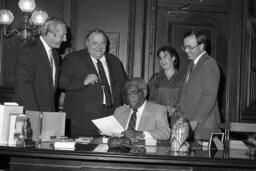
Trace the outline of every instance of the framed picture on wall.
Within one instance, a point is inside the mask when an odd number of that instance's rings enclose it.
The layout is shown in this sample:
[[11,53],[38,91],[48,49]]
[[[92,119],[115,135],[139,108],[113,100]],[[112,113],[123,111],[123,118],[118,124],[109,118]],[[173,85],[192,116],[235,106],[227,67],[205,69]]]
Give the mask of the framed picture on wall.
[[[120,33],[112,32],[105,32],[108,38],[107,46],[107,50],[106,51],[118,57],[119,57],[119,51],[120,37]],[[86,37],[89,32],[90,31],[86,31],[85,33],[84,44],[85,49],[86,47]]]

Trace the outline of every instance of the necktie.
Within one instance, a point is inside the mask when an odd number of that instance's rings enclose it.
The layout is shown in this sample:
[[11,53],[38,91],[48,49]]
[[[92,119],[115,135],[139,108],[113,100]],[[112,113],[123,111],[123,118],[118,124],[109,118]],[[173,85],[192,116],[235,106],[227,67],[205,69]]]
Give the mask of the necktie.
[[55,85],[55,78],[54,65],[54,61],[52,51],[52,49],[50,49],[49,52],[49,61],[51,69],[52,76],[53,80],[53,85]]
[[193,60],[192,62],[190,62],[188,69],[188,73],[186,81],[188,81],[189,77],[190,77],[190,73],[191,74],[195,64],[194,64]]
[[128,127],[128,130],[135,130],[137,117],[136,114],[138,110],[136,109],[134,109],[132,115],[131,115]]
[[103,85],[103,89],[106,99],[106,105],[108,106],[112,106],[112,96],[110,88],[105,72],[102,64],[100,60],[98,58],[97,60],[97,64],[99,75],[100,80],[102,85]]

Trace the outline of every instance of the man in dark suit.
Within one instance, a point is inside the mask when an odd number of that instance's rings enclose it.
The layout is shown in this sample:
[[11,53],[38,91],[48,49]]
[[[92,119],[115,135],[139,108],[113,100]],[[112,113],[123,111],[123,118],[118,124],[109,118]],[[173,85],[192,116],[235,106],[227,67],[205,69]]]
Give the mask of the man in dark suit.
[[126,81],[127,77],[120,60],[112,54],[106,53],[107,37],[103,31],[98,29],[94,29],[87,34],[86,43],[87,48],[73,53],[65,57],[61,68],[60,81],[60,88],[65,89],[64,109],[70,122],[68,126],[67,135],[72,137],[87,136],[92,136],[99,135],[96,128],[91,121],[93,119],[99,118],[113,114],[115,108],[123,104],[123,88]]
[[170,135],[170,130],[168,121],[167,116],[167,111],[165,107],[161,105],[146,101],[147,91],[147,85],[145,81],[141,78],[132,78],[127,81],[125,86],[125,90],[127,105],[121,106],[116,109],[114,115],[121,125],[126,129],[123,133],[125,137],[132,138],[158,139],[160,140],[165,139],[169,139]]
[[206,35],[202,32],[198,30],[194,30],[185,34],[182,49],[187,55],[189,60],[191,60],[188,69],[183,86],[181,90],[180,95],[179,105],[181,114],[190,121],[191,126],[194,130],[194,139],[203,139],[208,140],[212,132],[218,131],[217,123],[220,123],[220,113],[219,113],[217,97],[220,78],[220,72],[217,64],[215,60],[209,56],[205,50],[207,47],[207,39]]
[[62,42],[66,40],[66,35],[67,31],[65,23],[61,20],[53,17],[46,20],[41,29],[40,36],[30,43],[24,45],[21,49],[17,58],[16,76],[15,91],[15,98],[19,105],[23,105],[25,110],[46,111],[55,111],[55,106],[54,97],[58,82],[59,70],[59,56],[55,48],[59,48]]

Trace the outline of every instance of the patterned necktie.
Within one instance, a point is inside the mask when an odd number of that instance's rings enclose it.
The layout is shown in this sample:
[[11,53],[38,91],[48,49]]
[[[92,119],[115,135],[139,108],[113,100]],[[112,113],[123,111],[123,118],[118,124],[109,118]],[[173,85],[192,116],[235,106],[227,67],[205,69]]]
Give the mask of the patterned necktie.
[[188,68],[188,73],[186,81],[187,82],[190,76],[190,74],[191,74],[195,64],[193,63],[195,62],[191,61]]
[[109,84],[106,76],[105,71],[101,62],[98,58],[97,60],[97,64],[99,75],[100,80],[103,87],[103,89],[105,94],[106,100],[106,105],[108,106],[112,106],[112,96]]
[[136,109],[134,109],[132,115],[131,114],[130,120],[128,126],[128,130],[135,130],[136,125],[137,115],[136,114],[138,110]]

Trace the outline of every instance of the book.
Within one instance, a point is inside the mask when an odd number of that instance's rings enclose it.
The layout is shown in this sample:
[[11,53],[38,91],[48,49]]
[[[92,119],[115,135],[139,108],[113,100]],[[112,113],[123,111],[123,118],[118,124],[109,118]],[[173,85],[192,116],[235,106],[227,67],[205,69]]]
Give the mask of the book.
[[248,147],[243,141],[239,140],[230,140],[229,143],[229,148],[232,149],[237,149],[248,150],[249,148]]
[[93,139],[93,137],[78,137],[80,138],[76,138],[75,141],[76,143],[85,144],[89,144]]
[[24,125],[27,120],[27,119],[26,115],[22,114],[10,114],[9,125],[8,143],[9,146],[15,146],[21,143],[20,141],[22,141],[24,137],[23,136],[23,129]]
[[67,137],[59,137],[61,138],[53,139],[52,142],[54,149],[75,149],[75,147],[76,141],[72,139],[68,139]]
[[[13,133],[14,133],[13,135],[9,133],[10,146],[11,145],[18,145],[24,143],[22,142],[24,137],[23,136],[23,130],[24,124],[27,119],[26,115],[22,114],[18,114],[20,115],[14,115],[15,119],[14,119],[15,121]],[[8,142],[9,144],[9,141]]]
[[74,141],[66,141],[60,142],[62,141],[58,141],[54,142],[54,148],[57,149],[61,148],[62,149],[71,149],[75,148],[75,146],[76,142]]
[[66,113],[64,112],[50,112],[30,111],[26,111],[25,113],[28,118],[30,119],[31,125],[33,132],[32,140],[35,141],[50,141],[59,137],[64,136],[65,132]]
[[75,146],[76,142],[55,142],[54,144],[54,148],[57,149],[75,149]]
[[7,144],[8,142],[9,128],[9,124],[10,114],[22,114],[23,112],[23,106],[11,105],[0,105],[0,143],[3,144]]
[[14,139],[15,127],[16,123],[16,119],[17,115],[15,114],[10,114],[9,125],[9,130],[8,141],[8,145],[13,146],[11,145],[16,145],[16,143]]

